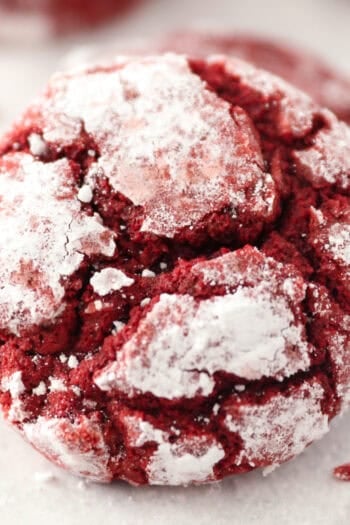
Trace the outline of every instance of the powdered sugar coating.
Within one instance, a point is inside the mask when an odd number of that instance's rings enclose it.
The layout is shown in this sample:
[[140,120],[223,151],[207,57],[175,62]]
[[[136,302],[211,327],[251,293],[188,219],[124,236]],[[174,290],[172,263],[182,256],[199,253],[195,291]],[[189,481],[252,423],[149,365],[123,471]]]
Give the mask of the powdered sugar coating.
[[[270,270],[269,287],[266,281],[259,282],[259,272],[263,272],[264,266],[254,268],[254,263],[247,273],[251,272],[255,280],[255,287],[239,287],[236,291],[199,302],[189,295],[175,295],[163,294],[140,323],[135,333],[117,353],[116,360],[95,376],[95,382],[102,390],[119,389],[131,396],[136,391],[151,392],[156,396],[170,399],[210,394],[215,387],[214,373],[221,371],[237,375],[248,380],[258,380],[265,376],[282,380],[299,370],[306,370],[310,364],[309,347],[306,341],[303,325],[298,324],[285,296],[276,296],[273,285],[274,275]],[[242,278],[242,274],[232,271],[239,261],[239,255],[230,253],[212,262],[198,264],[193,271],[204,273],[206,279],[220,281],[217,272],[223,271],[221,278],[227,286],[233,285],[232,280]],[[285,283],[293,299],[304,300],[303,292],[291,278]],[[267,259],[265,271],[269,268]],[[212,265],[214,273],[210,274]]]
[[120,270],[113,268],[106,268],[98,272],[95,273],[90,280],[90,284],[91,284],[95,292],[99,294],[100,296],[104,296],[114,291],[117,291],[125,287],[129,287],[134,283],[134,279],[129,278],[127,275]]
[[52,392],[60,392],[68,390],[64,380],[60,378],[50,377],[49,380],[49,391]]
[[[309,363],[306,344],[302,339],[301,330],[293,325],[294,319],[292,314],[286,307],[283,301],[271,301],[271,297],[261,297],[239,289],[235,294],[204,301],[198,305],[192,297],[163,295],[141,324],[138,331],[126,344],[118,354],[117,363],[108,366],[94,381],[102,390],[117,388],[131,395],[136,390],[142,392],[151,392],[156,396],[165,398],[192,397],[199,395],[209,395],[213,390],[215,382],[212,376],[215,372],[222,371],[240,376],[249,380],[259,379],[265,376],[285,377],[300,369],[306,369]],[[295,345],[303,356],[293,362],[289,361],[286,349]]]
[[[216,57],[202,63],[170,56],[139,59],[122,59],[108,66],[56,77],[39,103],[30,109],[19,126],[2,142],[4,178],[12,178],[7,199],[16,201],[2,210],[3,219],[15,207],[21,214],[23,194],[35,187],[34,201],[28,204],[35,218],[48,206],[53,216],[45,217],[44,232],[26,218],[11,228],[23,238],[22,224],[29,223],[32,249],[50,233],[50,250],[38,250],[44,265],[50,262],[50,286],[60,287],[48,316],[40,318],[36,327],[29,318],[17,338],[5,332],[0,358],[1,376],[22,372],[24,391],[17,376],[7,385],[13,390],[0,391],[0,401],[6,418],[23,431],[38,449],[69,470],[101,480],[124,479],[136,484],[201,483],[261,466],[271,466],[302,450],[311,440],[326,431],[325,421],[348,402],[349,369],[347,355],[349,329],[342,320],[342,309],[333,302],[322,319],[310,298],[311,281],[321,284],[323,259],[313,266],[314,248],[311,236],[316,227],[310,202],[316,207],[325,231],[347,206],[346,196],[319,189],[291,159],[294,151],[311,148],[322,120],[308,99],[260,71]],[[25,283],[43,298],[49,289],[37,287],[42,275],[22,265],[14,278],[30,275]],[[44,138],[47,148],[39,162],[27,153],[33,132]],[[151,217],[161,233],[175,238],[167,239],[145,234],[145,224]],[[87,230],[85,222],[93,221],[95,244],[78,245]],[[304,430],[301,413],[305,408],[311,426]],[[251,433],[251,422],[257,421],[257,443]],[[11,190],[20,178],[22,193]],[[136,185],[125,166],[139,177]],[[225,416],[233,418],[228,422],[239,430],[229,430]],[[129,427],[124,414],[135,415]],[[133,288],[118,293],[126,283]],[[280,449],[276,435],[284,437]],[[155,119],[165,113],[162,123]]]
[[[108,482],[111,478],[108,466],[110,455],[99,425],[90,420],[85,416],[81,416],[78,420],[73,423],[64,418],[47,418],[40,416],[35,423],[25,423],[23,426],[23,433],[27,440],[38,450],[61,466],[69,470],[75,474],[80,475],[92,480]],[[80,438],[84,434],[84,441]]]
[[250,122],[241,111],[231,110],[229,104],[217,97],[198,76],[192,73],[185,58],[169,55],[163,57],[121,60],[116,64],[115,71],[99,71],[69,76],[56,76],[50,87],[51,97],[44,102],[41,109],[44,119],[44,138],[49,142],[69,144],[79,136],[82,126],[94,139],[99,148],[100,157],[90,170],[88,180],[105,175],[115,190],[121,192],[135,204],[144,206],[144,219],[141,230],[172,237],[184,227],[193,225],[210,212],[227,206],[231,207],[233,216],[249,207],[250,212],[266,220],[271,215],[274,205],[274,183],[270,174],[264,173],[262,155],[250,127]]
[[32,133],[29,137],[28,140],[30,148],[30,152],[35,156],[41,156],[45,154],[47,150],[47,146],[45,142],[40,135],[36,133]]
[[28,413],[26,409],[23,400],[19,397],[17,397],[12,399],[10,408],[6,414],[5,412],[5,416],[10,423],[17,425],[22,424],[22,422],[28,419]]
[[344,224],[336,223],[331,226],[329,230],[328,240],[329,244],[325,248],[333,254],[334,259],[340,261],[349,267],[349,274],[350,272],[350,224]]
[[340,311],[338,306],[333,300],[330,294],[325,288],[312,283],[309,287],[309,292],[312,299],[312,309],[314,316],[315,322],[319,321],[316,329],[323,344],[327,349],[332,364],[336,387],[336,392],[338,396],[342,412],[350,406],[350,384],[349,380],[350,374],[350,315]]
[[67,365],[70,369],[73,369],[77,367],[79,363],[78,359],[73,355],[72,355],[68,358]]
[[97,216],[88,216],[81,213],[74,186],[71,181],[71,169],[68,161],[63,159],[47,164],[35,160],[29,155],[18,153],[2,157],[0,164],[0,185],[1,201],[0,227],[2,234],[2,247],[0,257],[2,271],[0,277],[0,327],[17,334],[23,328],[52,319],[60,314],[64,308],[64,288],[62,278],[73,274],[83,260],[85,255],[100,253],[109,256],[113,255],[115,247],[112,233],[101,224]]
[[259,405],[245,404],[233,404],[230,409],[230,401],[227,402],[225,423],[230,431],[239,434],[243,442],[243,447],[236,464],[247,463],[252,466],[259,465],[279,464],[302,452],[309,443],[322,437],[328,430],[328,416],[322,412],[321,403],[325,393],[321,385],[316,382],[306,383],[297,390],[289,395],[277,394],[264,404]]
[[[327,277],[337,283],[339,287],[339,291],[346,296],[350,293],[350,285],[349,281],[350,271],[350,222],[348,212],[344,213],[340,213],[339,219],[332,216],[327,209],[322,209],[317,211],[312,210],[311,214],[314,231],[313,232],[311,241],[321,265],[321,273],[327,272]],[[333,212],[338,213],[335,208]]]
[[334,115],[327,111],[323,111],[323,116],[329,124],[317,134],[313,142],[312,147],[301,151],[294,151],[294,158],[303,170],[304,174],[315,187],[325,187],[329,185],[335,185],[342,189],[349,189],[350,185],[350,130],[348,125],[337,120]]
[[10,392],[12,398],[16,398],[20,396],[25,390],[25,388],[22,379],[22,371],[15,371],[11,376],[7,377],[3,377],[1,381],[1,390]]
[[[350,338],[345,335],[340,333],[341,334],[336,334],[330,338],[328,348],[335,367],[335,371],[337,382],[336,390],[340,400],[342,412],[344,412],[350,405],[350,387],[348,379],[350,372]],[[344,323],[345,333],[350,333],[350,316],[345,316]]]
[[148,462],[147,471],[148,479],[149,483],[157,485],[186,485],[190,483],[195,479],[197,483],[201,483],[208,482],[214,479],[213,467],[226,455],[220,443],[216,442],[212,437],[204,435],[200,436],[185,437],[174,443],[170,442],[167,433],[155,428],[151,424],[136,417],[130,416],[122,420],[127,429],[131,446],[140,447],[146,443],[151,442],[155,442],[158,446]]
[[14,423],[18,423],[24,421],[27,416],[27,412],[26,411],[23,403],[22,396],[25,392],[25,386],[22,380],[22,370],[17,370],[9,376],[3,376],[0,382],[0,392],[8,392],[11,396],[11,403],[9,408],[7,412],[5,412],[5,416],[10,422]]
[[32,391],[33,394],[39,396],[44,395],[47,393],[47,389],[46,385],[44,381],[40,381],[40,382],[37,387],[35,387]]
[[89,185],[85,184],[80,189],[78,193],[78,198],[81,202],[85,203],[89,203],[91,202],[93,197],[93,193],[91,188]]
[[305,283],[302,277],[295,267],[286,268],[283,264],[276,262],[273,258],[265,256],[258,249],[248,246],[244,248],[205,262],[201,261],[193,266],[192,271],[195,275],[201,275],[205,283],[213,286],[224,285],[228,290],[234,287],[242,286],[245,283],[259,287],[259,291],[280,293],[295,304],[302,302],[305,296]]
[[226,73],[240,79],[243,86],[247,86],[250,90],[254,90],[268,102],[271,97],[276,97],[276,93],[279,93],[278,101],[280,112],[278,123],[279,132],[283,135],[287,130],[292,132],[295,136],[303,136],[306,132],[312,128],[315,105],[311,98],[304,93],[278,77],[263,70],[258,69],[252,65],[237,58],[215,56],[209,59],[209,63],[214,65],[220,64],[225,69]]

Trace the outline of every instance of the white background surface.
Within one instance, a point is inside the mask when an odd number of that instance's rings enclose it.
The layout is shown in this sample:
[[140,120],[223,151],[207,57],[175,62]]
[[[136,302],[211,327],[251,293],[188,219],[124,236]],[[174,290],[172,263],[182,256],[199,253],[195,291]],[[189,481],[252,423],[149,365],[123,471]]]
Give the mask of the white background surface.
[[[86,483],[73,478],[54,467],[24,443],[15,433],[0,422],[0,525],[9,525],[162,525],[350,525],[350,485],[332,480],[331,473],[334,466],[350,460],[350,415],[334,423],[331,433],[321,442],[314,444],[303,455],[264,478],[259,472],[229,479],[220,484],[198,488],[132,488],[120,483],[105,487]],[[318,52],[350,72],[350,0],[149,0],[149,4],[135,12],[129,18],[93,34],[73,38],[68,42],[31,44],[19,42],[14,34],[11,43],[1,39],[1,19],[0,24],[0,128],[4,128],[28,103],[44,84],[50,72],[55,70],[63,55],[74,45],[91,45],[111,39],[137,38],[161,33],[171,28],[180,28],[194,23],[226,29],[250,31],[281,37]]]

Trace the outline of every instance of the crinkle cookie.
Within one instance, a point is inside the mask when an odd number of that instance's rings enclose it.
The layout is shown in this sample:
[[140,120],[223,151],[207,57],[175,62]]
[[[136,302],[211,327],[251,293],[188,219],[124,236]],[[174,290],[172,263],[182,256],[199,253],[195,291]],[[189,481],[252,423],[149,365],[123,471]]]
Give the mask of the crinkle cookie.
[[134,484],[177,485],[208,482],[261,467],[272,468],[294,457],[327,432],[330,420],[350,403],[350,134],[348,126],[283,80],[238,59],[213,56],[201,59],[170,54],[158,56],[114,59],[109,65],[54,76],[44,93],[0,141],[0,402],[4,416],[40,453],[72,472],[103,483],[119,478]]

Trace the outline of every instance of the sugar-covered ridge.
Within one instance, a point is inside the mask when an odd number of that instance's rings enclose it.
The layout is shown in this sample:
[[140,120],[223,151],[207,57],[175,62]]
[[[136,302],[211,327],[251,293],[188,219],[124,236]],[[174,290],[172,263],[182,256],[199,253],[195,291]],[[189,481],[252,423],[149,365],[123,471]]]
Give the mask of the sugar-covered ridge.
[[27,417],[27,413],[24,407],[21,397],[25,392],[25,386],[22,379],[22,370],[18,370],[7,376],[3,376],[0,382],[0,392],[9,392],[11,396],[11,405],[6,415],[7,419],[11,422],[15,422],[16,423],[21,422]]
[[311,129],[315,106],[311,98],[301,91],[279,77],[265,71],[257,68],[251,64],[238,58],[214,56],[208,60],[212,64],[222,64],[228,74],[232,74],[235,77],[239,77],[242,84],[248,86],[250,90],[256,91],[262,94],[267,100],[278,92],[279,94],[279,103],[282,117],[277,123],[279,132],[283,134],[284,128],[289,128],[295,136],[304,135],[307,130]]
[[[39,450],[43,453],[51,458],[61,466],[78,475],[84,476],[92,480],[101,481],[109,481],[111,476],[108,466],[110,455],[100,427],[98,424],[91,421],[85,416],[81,416],[78,420],[73,423],[67,418],[48,418],[40,416],[35,423],[25,423],[23,426],[23,433],[27,440]],[[82,435],[85,437],[82,442]]]
[[319,132],[314,138],[312,147],[294,152],[294,157],[303,169],[304,175],[317,187],[326,187],[330,184],[334,184],[340,188],[348,190],[350,185],[350,129],[348,125],[337,120],[333,114],[324,109],[323,116],[327,121],[327,126]]
[[261,405],[243,404],[235,404],[228,402],[225,408],[226,413],[225,424],[230,431],[239,434],[243,441],[243,447],[236,464],[247,463],[253,466],[257,463],[264,462],[268,464],[277,465],[302,452],[309,443],[322,437],[329,430],[328,416],[323,413],[321,403],[325,393],[321,385],[316,382],[304,382],[306,383],[289,395],[278,394],[273,396],[269,401]]
[[114,254],[115,244],[111,232],[103,226],[96,215],[90,216],[82,214],[80,210],[81,206],[76,196],[77,190],[72,183],[71,169],[68,161],[63,159],[52,163],[42,163],[33,159],[30,155],[17,153],[2,158],[0,165],[0,184],[1,204],[0,225],[2,244],[0,259],[2,269],[0,277],[0,327],[16,333],[28,325],[35,325],[59,315],[63,308],[64,288],[62,284],[62,278],[70,275],[79,268],[85,254],[90,255],[99,253],[109,256]]
[[[118,388],[130,394],[137,390],[143,392],[151,392],[156,396],[169,398],[190,397],[197,395],[209,395],[213,390],[215,382],[212,376],[215,372],[223,371],[237,375],[250,380],[260,379],[264,376],[276,376],[281,378],[307,366],[309,362],[299,327],[293,326],[294,319],[282,300],[271,301],[270,297],[260,298],[241,290],[234,294],[206,300],[197,305],[194,299],[189,296],[172,296],[163,294],[158,302],[140,325],[137,333],[129,340],[118,354],[118,361],[113,365],[108,366],[94,381],[103,390]],[[299,345],[304,356],[294,362],[289,361],[287,348]]]
[[349,275],[350,273],[350,224],[344,224],[336,223],[330,227],[329,232],[328,238],[329,244],[327,248],[333,255],[335,259],[340,261],[349,267]]
[[[208,90],[204,82],[190,71],[186,58],[172,55],[154,58],[130,59],[116,63],[114,71],[100,71],[55,77],[51,84],[52,97],[43,101],[44,140],[68,145],[79,137],[82,121],[86,131],[93,137],[100,150],[100,158],[93,164],[87,177],[89,181],[102,174],[108,177],[114,189],[124,194],[136,205],[143,205],[145,215],[142,230],[171,237],[181,228],[192,225],[209,212],[226,205],[231,206],[233,215],[249,206],[250,212],[262,218],[269,217],[274,205],[274,184],[270,174],[264,173],[262,155],[250,127],[250,122],[243,111],[237,111],[232,119],[230,105]],[[247,188],[252,190],[249,198]]]
[[[112,64],[55,76],[44,94],[9,135],[13,151],[0,159],[0,227],[4,244],[0,254],[0,331],[5,330],[4,367],[0,382],[0,398],[4,415],[43,454],[71,472],[99,481],[123,479],[132,483],[176,485],[207,482],[263,465],[271,468],[301,452],[311,441],[323,435],[334,412],[349,402],[348,319],[341,317],[332,298],[326,307],[322,295],[323,285],[311,287],[312,257],[306,263],[294,238],[300,234],[299,218],[311,218],[304,242],[312,254],[320,250],[320,270],[329,263],[341,270],[349,264],[349,232],[323,213],[323,187],[344,182],[348,155],[332,164],[331,156],[324,155],[322,142],[336,144],[337,123],[329,116],[330,137],[317,131],[317,109],[310,99],[278,79],[245,63],[217,56],[199,63],[180,55],[117,59]],[[289,160],[296,172],[295,184],[300,183],[300,200],[305,207],[294,215],[283,205],[293,194],[283,177]],[[308,211],[307,207],[319,190],[318,210]],[[317,245],[317,217],[322,238]],[[313,169],[319,158],[323,163],[319,171]],[[333,216],[345,220],[337,207]]]
[[18,398],[20,394],[22,394],[25,390],[25,388],[22,379],[22,371],[15,371],[12,375],[7,377],[3,377],[0,383],[0,388],[2,391],[6,391],[10,392],[12,398]]
[[146,470],[149,483],[157,485],[185,485],[190,483],[195,479],[198,483],[210,481],[214,479],[214,475],[213,468],[225,455],[222,445],[212,437],[206,435],[181,438],[175,443],[171,443],[167,433],[155,428],[149,423],[133,416],[129,416],[123,420],[129,434],[130,444],[135,447],[139,447],[149,442],[155,442],[157,446],[156,450],[152,455],[150,459]]
[[[274,275],[271,269],[269,286],[265,281],[252,287],[239,286],[235,292],[198,301],[189,295],[176,295],[162,294],[157,302],[140,323],[135,333],[118,352],[116,361],[97,374],[95,381],[101,390],[119,389],[132,396],[136,391],[151,392],[157,396],[167,398],[192,397],[196,395],[209,395],[215,387],[214,373],[219,371],[234,374],[249,380],[257,380],[265,377],[285,378],[300,370],[306,370],[310,362],[303,325],[297,321],[289,305],[289,299],[302,301],[304,297],[303,288],[299,289],[297,280],[285,279],[281,284],[282,293],[276,295],[274,288]],[[232,278],[237,279],[233,269],[237,263],[236,254],[229,254],[218,259],[196,265],[193,272],[203,272],[204,278],[220,284],[220,279],[229,285]],[[256,269],[255,279],[264,268],[263,264]],[[254,275],[253,270],[248,268],[247,273]],[[265,272],[268,267],[268,258],[265,262]],[[217,272],[221,265],[221,274]]]
[[342,269],[337,275],[337,280],[341,280],[346,289],[349,289],[350,261],[350,227],[349,218],[345,215],[340,221],[334,220],[330,221],[326,214],[321,210],[316,210],[312,209],[312,217],[316,227],[316,233],[312,241],[315,248],[320,255]]

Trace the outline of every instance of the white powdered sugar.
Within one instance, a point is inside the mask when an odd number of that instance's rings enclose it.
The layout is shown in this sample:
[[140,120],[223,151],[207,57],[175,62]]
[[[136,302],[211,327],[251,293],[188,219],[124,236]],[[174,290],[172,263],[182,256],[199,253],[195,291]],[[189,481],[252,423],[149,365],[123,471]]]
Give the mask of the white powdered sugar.
[[332,253],[334,259],[343,263],[349,267],[349,274],[350,272],[350,224],[336,223],[329,228],[328,239],[328,245],[324,248]]
[[0,382],[0,390],[4,392],[9,392],[11,396],[11,405],[9,410],[5,416],[10,422],[14,423],[18,423],[24,420],[27,416],[22,399],[20,397],[25,391],[25,387],[22,380],[22,371],[17,371],[8,376],[3,377]]
[[205,283],[213,286],[222,285],[226,286],[227,290],[233,287],[242,286],[245,282],[249,283],[262,292],[269,292],[274,295],[281,295],[294,303],[299,303],[303,301],[305,297],[305,284],[301,275],[293,268],[294,274],[284,271],[284,265],[265,255],[256,248],[248,246],[244,248],[207,261],[203,261],[193,266],[192,271],[195,275],[201,275]]
[[230,105],[215,95],[198,76],[192,73],[185,56],[165,55],[160,57],[130,58],[114,63],[115,70],[76,73],[71,75],[57,75],[52,81],[50,88],[51,98],[42,102],[45,141],[68,145],[79,137],[82,127],[92,136],[99,149],[100,157],[91,167],[87,180],[103,175],[108,178],[113,188],[128,197],[133,203],[144,207],[142,230],[172,237],[182,228],[194,224],[208,213],[229,205],[233,214],[249,207],[251,213],[263,218],[270,216],[274,205],[275,186],[271,175],[263,172],[263,159],[248,118],[240,111],[233,119],[230,114]]
[[35,156],[41,156],[45,154],[47,150],[47,145],[43,139],[39,134],[33,133],[29,136],[28,140],[30,148],[30,152]]
[[283,136],[284,131],[291,132],[297,136],[303,136],[306,132],[312,128],[314,114],[316,106],[312,99],[303,92],[286,82],[281,78],[256,67],[249,63],[237,58],[222,56],[215,56],[208,59],[212,65],[219,64],[223,66],[228,74],[240,80],[241,84],[258,93],[265,97],[267,102],[272,97],[278,96],[278,101],[274,105],[278,104],[280,109],[277,124],[279,131]]
[[[258,265],[253,273],[254,265],[246,270],[247,275],[254,276],[255,286],[239,286],[234,292],[200,301],[188,295],[176,295],[162,294],[159,300],[140,322],[135,333],[118,351],[116,361],[95,375],[95,383],[103,390],[119,389],[131,396],[136,392],[151,392],[157,396],[166,398],[191,397],[198,395],[209,395],[215,386],[214,373],[221,371],[237,375],[248,380],[258,380],[265,376],[281,380],[301,370],[307,370],[310,363],[309,348],[304,332],[304,323],[296,319],[289,302],[301,303],[305,296],[305,288],[300,286],[298,278],[281,281],[280,288],[287,282],[283,295],[278,290],[273,271],[268,265],[271,259],[260,256],[264,264]],[[231,253],[212,261],[195,265],[193,273],[202,273],[209,283],[238,284],[243,275],[234,271],[239,255]],[[269,278],[259,283],[259,272]],[[251,254],[258,254],[256,250],[251,250]]]
[[68,161],[62,159],[55,162],[45,164],[34,160],[30,155],[18,153],[2,157],[0,165],[0,224],[2,244],[0,259],[2,270],[0,277],[0,326],[10,330],[16,334],[24,327],[50,320],[61,313],[64,307],[63,300],[65,292],[61,279],[77,270],[85,256],[101,253],[107,256],[113,255],[115,247],[112,233],[101,225],[98,215],[88,216],[81,213],[81,206],[76,196],[77,191],[71,180],[71,169]]
[[25,423],[23,426],[23,433],[27,440],[38,450],[62,467],[67,469],[77,475],[81,475],[92,480],[110,482],[111,474],[108,468],[108,464],[110,456],[100,428],[97,424],[91,421],[85,416],[81,416],[78,420],[73,423],[64,418],[47,418],[40,416],[35,423]]
[[227,414],[225,421],[227,428],[232,432],[238,433],[243,441],[243,449],[236,461],[237,465],[248,463],[252,466],[261,461],[265,464],[279,464],[299,454],[313,441],[321,438],[328,430],[328,416],[322,412],[321,403],[325,393],[323,387],[318,383],[305,383],[287,397],[281,394],[276,394],[266,403],[257,405],[245,404],[233,404],[230,411],[229,400],[226,408]]
[[152,278],[156,276],[156,274],[152,271],[148,269],[144,269],[142,272],[142,277],[147,278]]
[[81,389],[77,386],[74,385],[70,387],[70,389],[76,396],[80,397],[82,393]]
[[151,301],[151,299],[150,298],[146,298],[144,299],[140,302],[140,306],[143,307],[147,306]]
[[120,270],[113,268],[106,268],[98,272],[95,273],[90,280],[90,283],[94,291],[101,296],[104,296],[115,291],[117,291],[123,288],[131,286],[134,282],[134,279],[128,277],[125,273]]
[[[300,327],[295,327],[293,315],[282,300],[277,300],[256,296],[248,290],[240,289],[234,294],[210,299],[197,303],[190,295],[181,296],[163,294],[153,308],[141,322],[136,333],[118,352],[117,361],[109,365],[96,376],[95,382],[102,390],[119,389],[130,395],[136,392],[151,392],[157,396],[166,398],[193,397],[197,395],[210,395],[215,385],[213,374],[219,371],[230,373],[252,380],[260,379],[264,376],[286,377],[308,366],[307,347],[302,339]],[[299,359],[289,360],[288,349],[296,346],[305,352]]]
[[93,304],[96,310],[96,311],[100,311],[102,309],[103,305],[102,301],[98,300],[95,300]]
[[316,319],[319,319],[324,326],[323,333],[323,344],[327,351],[328,357],[332,365],[332,373],[337,395],[341,404],[341,411],[344,412],[350,405],[350,316],[345,313],[341,313],[334,304],[330,294],[322,287],[314,283],[309,285],[309,290],[312,295],[313,303],[313,313]]
[[46,385],[44,381],[41,381],[38,386],[33,389],[32,391],[33,395],[35,395],[39,396],[44,395],[47,393],[47,389]]
[[120,321],[114,321],[113,324],[113,330],[114,334],[118,333],[120,331],[125,327],[125,323],[124,323]]
[[348,189],[350,186],[350,129],[348,125],[342,122],[339,122],[333,114],[325,110],[322,112],[328,122],[328,126],[318,132],[314,138],[310,148],[294,152],[294,156],[299,166],[303,169],[303,173],[315,187],[324,187],[334,184],[343,189]]
[[84,203],[90,203],[93,197],[93,192],[91,187],[88,184],[84,184],[79,190],[78,195],[77,195],[79,200]]
[[191,436],[180,439],[174,443],[170,443],[168,434],[154,427],[149,423],[135,417],[128,417],[124,419],[124,423],[130,435],[130,445],[138,448],[148,442],[156,442],[157,448],[149,460],[146,471],[148,476],[148,483],[155,485],[185,485],[191,483],[202,483],[214,480],[214,476],[213,467],[226,455],[220,443],[210,436]]
[[72,369],[76,368],[79,364],[79,362],[75,355],[71,355],[68,360],[67,363],[68,367],[71,369]]
[[341,282],[345,289],[350,290],[350,226],[349,222],[339,222],[331,223],[320,210],[312,210],[312,216],[318,227],[315,234],[313,236],[312,243],[316,249],[318,254],[325,258],[329,265],[329,260],[336,263],[340,267],[341,271],[337,272],[333,270],[332,278]]
[[49,387],[49,391],[52,392],[60,392],[68,390],[64,380],[60,378],[50,377],[49,380],[50,382]]
[[[336,390],[341,402],[341,409],[343,413],[350,405],[350,386],[349,382],[350,372],[350,337],[340,333],[336,333],[330,337],[327,345],[327,349],[334,366],[334,375],[336,379]],[[350,333],[350,316],[344,316],[343,325],[341,328],[348,334]]]
[[17,398],[25,391],[25,387],[22,380],[22,371],[16,371],[10,376],[2,378],[0,386],[2,391],[6,391],[10,392],[12,399]]
[[28,416],[28,414],[25,408],[25,405],[23,401],[19,398],[14,398],[12,401],[10,409],[7,414],[7,418],[9,422],[18,424],[19,423],[23,422]]

